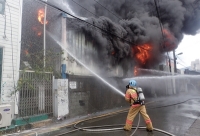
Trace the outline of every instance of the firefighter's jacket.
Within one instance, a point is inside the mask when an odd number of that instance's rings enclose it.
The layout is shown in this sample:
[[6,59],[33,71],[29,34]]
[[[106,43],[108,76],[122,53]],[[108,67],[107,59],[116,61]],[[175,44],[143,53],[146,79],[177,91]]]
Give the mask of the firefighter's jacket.
[[127,90],[125,96],[125,100],[130,103],[131,106],[134,102],[135,101],[136,101],[138,97],[137,93],[136,88],[132,88],[132,87],[128,89]]

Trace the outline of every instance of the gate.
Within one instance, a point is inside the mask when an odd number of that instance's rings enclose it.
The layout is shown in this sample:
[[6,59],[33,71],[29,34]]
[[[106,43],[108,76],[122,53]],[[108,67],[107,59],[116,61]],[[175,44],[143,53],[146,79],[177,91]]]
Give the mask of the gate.
[[49,114],[53,113],[53,107],[52,88],[52,80],[53,74],[49,72],[44,72],[26,71],[20,71],[20,76],[18,84],[19,96],[19,117],[31,116],[36,115],[45,114]]

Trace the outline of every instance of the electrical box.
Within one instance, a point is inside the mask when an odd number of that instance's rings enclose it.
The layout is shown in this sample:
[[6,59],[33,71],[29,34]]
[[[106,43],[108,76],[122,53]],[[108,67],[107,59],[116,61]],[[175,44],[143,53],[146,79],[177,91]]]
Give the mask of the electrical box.
[[68,89],[68,79],[54,79],[53,82],[53,105],[54,103],[53,109],[53,113],[55,117],[59,120],[65,117],[69,114],[69,106]]
[[5,105],[0,105],[0,128],[5,127],[7,127],[11,125],[12,117],[13,116],[12,113],[11,105],[9,104],[3,104]]

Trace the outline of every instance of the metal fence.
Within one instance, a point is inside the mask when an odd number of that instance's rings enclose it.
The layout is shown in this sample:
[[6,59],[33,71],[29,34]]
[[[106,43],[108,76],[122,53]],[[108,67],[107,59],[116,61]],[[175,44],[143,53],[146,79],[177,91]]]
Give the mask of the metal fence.
[[18,89],[20,93],[19,107],[19,117],[31,116],[35,115],[44,114],[49,114],[53,113],[53,108],[52,89],[52,79],[53,75],[52,73],[48,73],[29,71],[20,71],[20,78],[18,84]]

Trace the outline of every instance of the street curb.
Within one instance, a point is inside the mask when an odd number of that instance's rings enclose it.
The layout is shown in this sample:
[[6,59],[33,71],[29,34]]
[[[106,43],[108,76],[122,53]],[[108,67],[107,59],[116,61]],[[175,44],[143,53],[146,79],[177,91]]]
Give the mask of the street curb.
[[86,117],[82,119],[77,119],[77,120],[66,124],[61,126],[48,128],[44,128],[45,130],[41,132],[35,132],[33,131],[25,134],[25,133],[22,135],[20,136],[37,136],[35,135],[40,136],[54,135],[58,134],[56,135],[60,134],[60,131],[65,129],[70,126],[72,126],[77,123],[88,120],[93,119],[99,118],[115,114],[118,114],[125,111],[128,111],[128,108],[126,108],[119,110],[115,111],[102,114],[96,115],[90,117]]
[[[34,131],[25,133],[19,136],[43,136],[60,134],[60,131],[66,129],[66,127],[68,127],[80,122],[88,120],[95,119],[108,116],[110,115],[117,114],[124,112],[128,112],[128,109],[130,109],[126,107],[125,109],[125,107],[111,112],[101,113],[97,114],[99,115],[95,115],[88,117],[89,116],[85,117],[81,118],[83,119],[78,119],[74,121],[70,122],[60,126],[55,127],[43,128],[46,130],[40,131],[42,130],[38,131]],[[150,101],[152,102],[148,102],[147,104],[153,103],[156,101]]]
[[16,125],[14,127],[14,125],[10,128],[4,129],[6,130],[1,130],[0,133],[0,135],[6,135],[19,132],[20,131],[24,130],[28,130],[40,127],[42,126],[51,124],[53,120],[51,119],[46,119],[46,120],[35,122],[23,125],[18,125],[20,126]]
[[[120,113],[126,111],[128,111],[129,108],[123,108],[112,112],[102,113],[104,114],[94,115],[89,117],[85,117],[81,119],[76,119],[78,120],[67,123],[64,125],[55,127],[47,128],[43,131],[41,132],[37,131],[27,132],[21,133],[20,136],[40,136],[53,135],[57,134],[62,130],[66,129],[66,127],[68,127],[80,122],[92,119],[94,119],[107,116]],[[23,128],[18,129],[14,132],[18,132],[17,130],[30,130],[36,128],[36,129],[43,126],[47,125],[52,124],[53,120],[51,119],[49,119],[49,121],[44,120],[44,121],[37,122],[33,123],[30,123],[32,127],[28,129],[21,129]],[[148,102],[147,104],[153,103],[156,101],[150,101],[152,102]]]
[[37,136],[41,136],[54,135],[58,134],[60,131],[65,129],[67,129],[65,128],[69,126],[67,125],[65,126],[63,126],[58,128],[52,129],[54,128],[48,129],[48,131],[43,133],[39,133],[39,135],[37,132],[30,132],[32,133],[21,135],[24,136],[36,136],[36,133],[37,133]]

